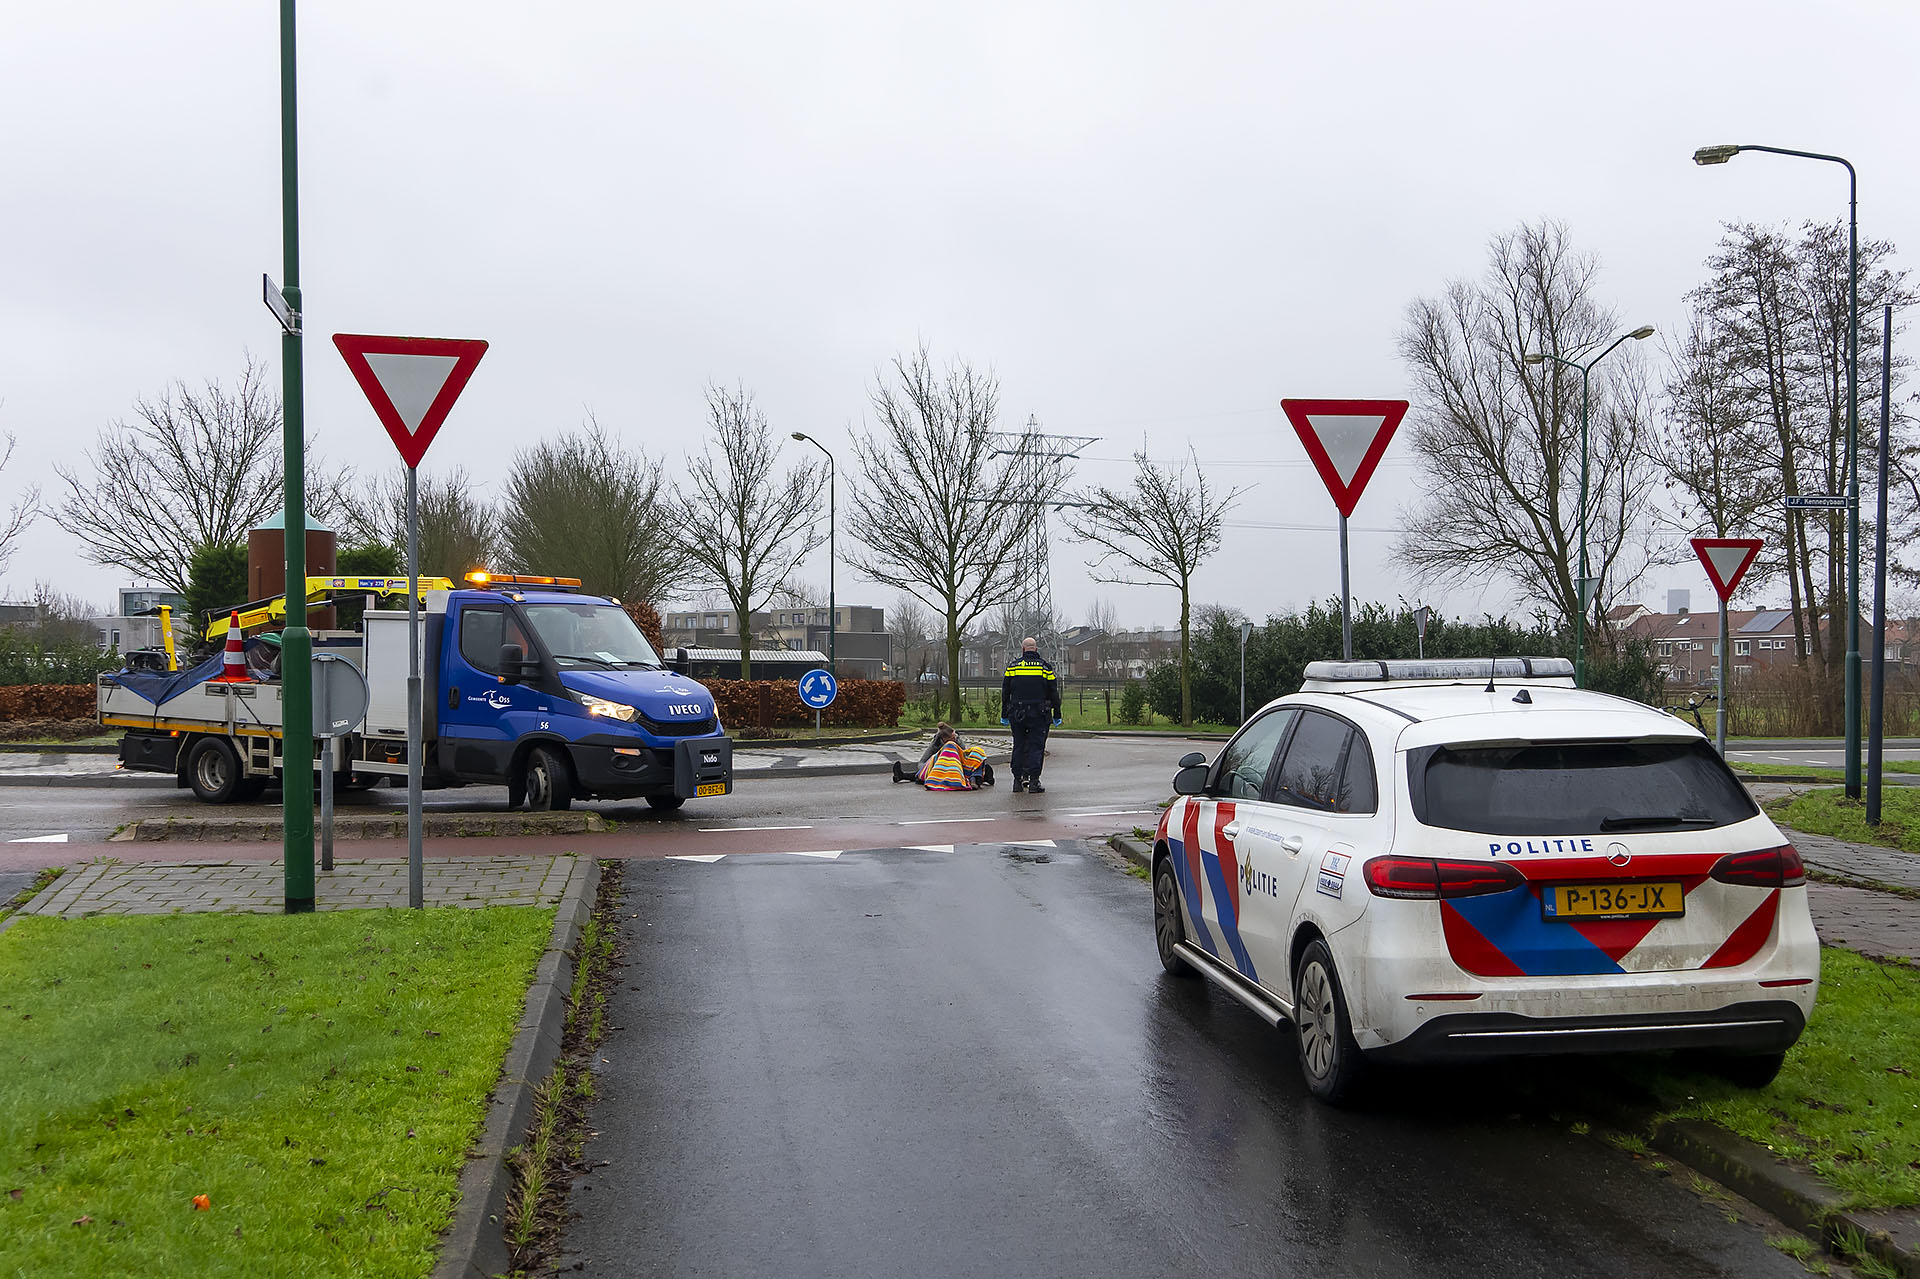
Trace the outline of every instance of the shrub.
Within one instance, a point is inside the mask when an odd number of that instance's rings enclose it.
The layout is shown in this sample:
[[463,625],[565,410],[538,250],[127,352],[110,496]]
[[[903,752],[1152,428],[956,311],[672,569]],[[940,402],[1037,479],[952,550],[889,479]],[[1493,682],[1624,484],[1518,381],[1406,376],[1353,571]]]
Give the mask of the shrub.
[[[760,690],[765,689],[771,702],[771,727],[812,726],[815,712],[799,699],[797,681],[746,681],[705,678],[699,681],[712,692],[723,724],[731,731],[742,731],[760,727]],[[882,728],[896,727],[905,704],[905,686],[895,681],[842,680],[834,703],[820,714],[823,726]]]
[[95,687],[90,684],[75,685],[32,684],[0,687],[0,721],[33,720],[69,720],[89,718],[95,714],[97,705]]
[[1146,690],[1142,681],[1128,680],[1123,690],[1117,715],[1122,724],[1137,725],[1144,723],[1147,701]]

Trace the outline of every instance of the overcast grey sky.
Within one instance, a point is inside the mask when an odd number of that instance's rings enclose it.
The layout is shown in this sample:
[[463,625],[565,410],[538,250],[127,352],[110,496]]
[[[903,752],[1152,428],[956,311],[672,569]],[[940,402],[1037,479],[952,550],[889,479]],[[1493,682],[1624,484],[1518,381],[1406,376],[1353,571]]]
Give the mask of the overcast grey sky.
[[[516,447],[596,415],[630,442],[676,462],[702,441],[704,383],[743,381],[780,431],[807,430],[849,458],[877,366],[920,340],[998,372],[1006,421],[1098,436],[1081,477],[1122,482],[1134,448],[1168,459],[1192,446],[1223,482],[1253,485],[1233,519],[1306,528],[1234,528],[1196,593],[1261,615],[1338,592],[1334,510],[1277,406],[1284,396],[1405,396],[1395,339],[1408,300],[1482,268],[1487,237],[1524,219],[1559,217],[1603,264],[1602,289],[1626,323],[1676,328],[1721,221],[1842,217],[1846,178],[1838,167],[1757,155],[1701,170],[1688,157],[1707,142],[1760,143],[1845,153],[1860,168],[1862,234],[1920,247],[1914,145],[1917,6],[1907,3],[1305,4],[451,4],[329,0],[300,11],[301,162],[308,422],[315,447],[366,470],[398,463],[327,335],[339,331],[487,338],[493,346],[425,462],[500,480]],[[0,429],[21,437],[0,504],[34,480],[56,495],[53,466],[172,379],[234,378],[248,349],[278,367],[278,329],[258,298],[261,271],[281,277],[276,5],[181,1],[11,6],[1,42]],[[1356,598],[1422,598],[1383,558],[1418,475],[1396,444],[1353,518]],[[0,586],[17,598],[41,577],[106,604],[120,575],[84,564],[73,539],[43,519]],[[1055,593],[1074,621],[1104,592],[1133,626],[1177,620],[1173,592],[1092,587],[1077,547],[1055,545]],[[1504,586],[1443,597],[1455,611],[1504,607]],[[1688,567],[1656,582],[1706,592],[1705,574]],[[842,600],[892,603],[843,573]]]

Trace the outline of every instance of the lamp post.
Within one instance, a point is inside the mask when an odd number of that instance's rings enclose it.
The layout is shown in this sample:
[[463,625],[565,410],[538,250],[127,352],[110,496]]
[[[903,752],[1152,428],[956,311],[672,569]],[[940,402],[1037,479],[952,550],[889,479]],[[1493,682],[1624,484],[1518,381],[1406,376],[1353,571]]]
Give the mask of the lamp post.
[[826,455],[829,468],[829,671],[837,680],[836,652],[837,628],[837,615],[835,603],[835,544],[836,465],[833,454],[816,439],[803,432],[792,432],[793,440],[810,443]]
[[1240,629],[1240,723],[1244,724],[1246,720],[1246,648],[1253,627],[1250,622],[1241,621]]
[[1860,627],[1859,431],[1857,383],[1858,363],[1857,174],[1851,162],[1837,155],[1751,144],[1703,146],[1693,154],[1696,165],[1721,165],[1745,150],[1837,163],[1846,169],[1849,181],[1848,249],[1848,328],[1846,345],[1848,414],[1845,459],[1848,489],[1848,591],[1847,650],[1845,660],[1845,790],[1848,798],[1861,798],[1861,734],[1860,711],[1861,686]]
[[1590,602],[1588,597],[1590,577],[1587,529],[1589,481],[1589,395],[1591,370],[1612,351],[1628,340],[1643,340],[1654,333],[1654,327],[1647,324],[1620,336],[1584,365],[1554,353],[1525,353],[1522,360],[1530,366],[1550,361],[1581,371],[1581,425],[1580,496],[1578,512],[1579,568],[1576,590],[1575,679],[1577,687],[1585,688],[1585,614]]

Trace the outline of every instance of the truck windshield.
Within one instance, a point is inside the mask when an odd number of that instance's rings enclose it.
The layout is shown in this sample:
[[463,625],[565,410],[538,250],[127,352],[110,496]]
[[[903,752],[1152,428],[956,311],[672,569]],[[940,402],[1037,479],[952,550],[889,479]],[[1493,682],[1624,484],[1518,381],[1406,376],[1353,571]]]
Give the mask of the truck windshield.
[[660,667],[659,657],[628,615],[617,606],[582,601],[577,603],[528,603],[521,606],[525,617],[560,666]]
[[1747,820],[1758,812],[1753,800],[1708,743],[1701,741],[1571,741],[1520,745],[1438,747],[1409,753],[1414,814],[1424,825],[1480,833],[1514,835],[1555,835],[1669,831],[1719,827]]

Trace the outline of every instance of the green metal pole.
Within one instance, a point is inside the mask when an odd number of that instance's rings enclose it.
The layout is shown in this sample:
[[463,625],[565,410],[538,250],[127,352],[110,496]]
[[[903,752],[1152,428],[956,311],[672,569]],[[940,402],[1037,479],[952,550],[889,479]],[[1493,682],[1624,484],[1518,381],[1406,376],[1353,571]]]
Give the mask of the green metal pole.
[[1579,560],[1579,575],[1575,585],[1577,599],[1575,673],[1576,687],[1584,689],[1586,676],[1585,614],[1586,605],[1586,584],[1589,573],[1587,521],[1589,478],[1589,382],[1592,363],[1582,367],[1580,497],[1578,517],[1580,549]]
[[1846,750],[1845,790],[1848,797],[1858,800],[1862,795],[1861,666],[1860,640],[1861,582],[1858,401],[1857,388],[1858,361],[1857,224],[1857,186],[1853,168],[1849,162],[1849,297],[1847,350],[1848,416],[1847,457],[1849,490],[1848,523],[1849,581],[1845,678]]
[[[282,634],[283,741],[282,746],[284,909],[289,914],[314,909],[312,723],[311,690],[311,635],[306,625],[303,371],[302,340],[298,323],[283,335],[284,520],[286,621]],[[280,0],[284,296],[296,317],[303,309],[299,279],[295,24],[295,0]]]

